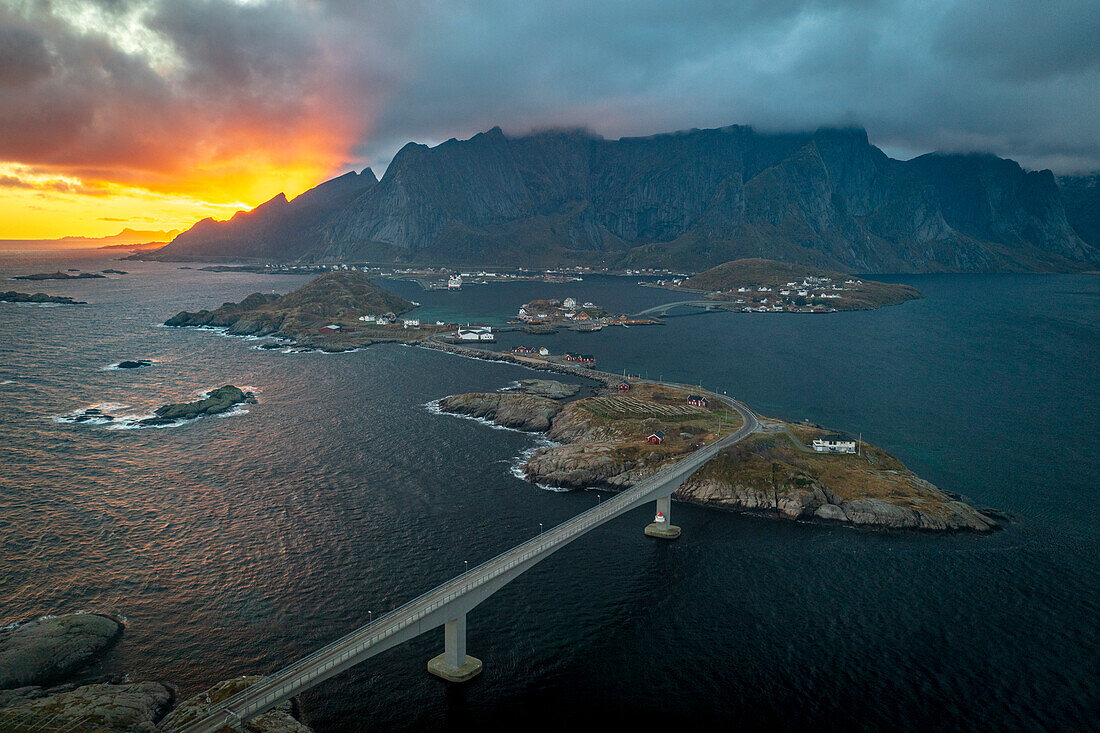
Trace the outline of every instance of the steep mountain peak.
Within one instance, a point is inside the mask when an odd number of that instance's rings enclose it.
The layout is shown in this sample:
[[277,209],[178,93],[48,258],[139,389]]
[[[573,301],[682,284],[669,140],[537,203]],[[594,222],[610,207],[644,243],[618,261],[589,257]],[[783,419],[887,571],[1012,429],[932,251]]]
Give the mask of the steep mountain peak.
[[1073,233],[1051,174],[1024,171],[1017,163],[987,155],[930,154],[905,162],[892,159],[873,145],[862,127],[824,127],[812,132],[768,133],[735,124],[724,128],[681,131],[645,137],[605,139],[579,129],[547,129],[509,137],[499,127],[432,147],[411,142],[400,149],[382,179],[352,172],[326,182],[290,202],[276,199],[224,225],[201,223],[155,255],[160,258],[211,256],[485,265],[607,264],[623,267],[662,266],[692,270],[743,257],[761,256],[834,270],[877,272],[1085,269],[1100,264],[1100,253]]

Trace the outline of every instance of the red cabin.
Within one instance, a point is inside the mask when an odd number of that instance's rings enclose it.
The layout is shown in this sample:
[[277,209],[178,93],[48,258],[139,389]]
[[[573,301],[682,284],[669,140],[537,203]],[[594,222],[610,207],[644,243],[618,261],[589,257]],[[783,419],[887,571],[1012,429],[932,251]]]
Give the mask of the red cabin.
[[628,391],[631,389],[631,385],[625,380],[619,383],[616,388],[620,391]]
[[664,442],[665,436],[662,431],[656,431],[648,436],[647,441],[650,444],[661,444]]

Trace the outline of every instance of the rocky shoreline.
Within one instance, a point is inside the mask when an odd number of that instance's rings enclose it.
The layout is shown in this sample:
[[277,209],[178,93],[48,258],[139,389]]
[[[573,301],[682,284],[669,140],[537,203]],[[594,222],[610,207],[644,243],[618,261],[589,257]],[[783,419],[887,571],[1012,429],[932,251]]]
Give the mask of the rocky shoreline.
[[[779,426],[800,431],[811,439],[819,429],[769,421],[771,432],[757,433],[720,453],[681,486],[673,498],[698,505],[775,518],[895,530],[991,532],[999,526],[994,519],[912,473],[887,452],[864,444],[860,456],[819,454],[808,449],[794,435],[774,432]],[[601,488],[612,491],[624,490],[662,469],[666,462],[686,454],[713,439],[708,421],[715,418],[701,411],[687,412],[665,394],[652,395],[653,417],[649,417],[648,396],[634,396],[647,387],[637,384],[626,398],[609,390],[602,396],[564,404],[557,400],[520,393],[474,393],[450,396],[439,401],[440,411],[483,418],[505,427],[542,433],[557,445],[536,449],[521,467],[528,482],[565,489]],[[659,430],[665,437],[660,445],[647,444],[643,437]]]
[[[41,617],[0,631],[0,730],[56,730],[154,733],[173,730],[205,714],[232,695],[262,679],[258,676],[246,676],[223,681],[188,699],[179,702],[174,684],[157,681],[130,681],[127,676],[96,679],[84,683],[68,682],[47,686],[80,671],[97,660],[123,636],[123,624],[106,615],[78,613],[55,617]],[[246,729],[255,733],[312,733],[297,717],[297,703],[293,700],[249,721]]]

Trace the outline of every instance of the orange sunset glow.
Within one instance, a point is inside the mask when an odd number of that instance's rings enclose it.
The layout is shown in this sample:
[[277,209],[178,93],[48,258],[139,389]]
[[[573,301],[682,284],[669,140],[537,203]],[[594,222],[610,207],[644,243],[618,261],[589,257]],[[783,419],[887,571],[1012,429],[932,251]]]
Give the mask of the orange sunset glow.
[[284,18],[275,44],[256,37],[256,27],[272,23],[265,7],[247,5],[218,7],[226,16],[195,30],[196,20],[172,5],[134,5],[108,16],[109,10],[58,4],[48,18],[0,5],[1,45],[9,48],[0,58],[0,239],[48,239],[69,236],[99,237],[113,234],[125,226],[154,230],[184,229],[203,217],[227,218],[238,210],[253,207],[283,191],[289,198],[358,164],[351,150],[368,128],[369,113],[347,102],[348,81],[334,64],[323,34],[304,29],[318,18]]

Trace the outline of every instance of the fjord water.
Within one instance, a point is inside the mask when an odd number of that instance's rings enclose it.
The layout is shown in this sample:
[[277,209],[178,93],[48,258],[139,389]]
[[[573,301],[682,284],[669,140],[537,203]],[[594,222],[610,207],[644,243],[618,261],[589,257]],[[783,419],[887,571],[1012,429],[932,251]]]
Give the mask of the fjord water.
[[[725,725],[879,729],[1095,729],[1100,568],[1097,498],[1100,278],[1093,276],[900,276],[928,297],[880,311],[828,315],[712,314],[669,319],[668,326],[537,337],[503,333],[498,348],[523,343],[593,353],[602,368],[703,384],[742,398],[761,413],[862,433],[931,481],[1011,517],[993,536],[889,534],[747,517],[677,504],[674,510],[685,534],[673,544],[642,536],[651,509],[641,508],[583,537],[505,588],[469,616],[469,650],[486,663],[481,679],[450,688],[426,675],[425,662],[442,650],[441,630],[386,652],[303,696],[304,718],[319,731],[567,725],[584,723]],[[594,504],[596,492],[548,493],[515,478],[510,468],[538,438],[428,411],[423,404],[453,392],[498,389],[533,372],[408,347],[378,346],[345,355],[291,354],[253,349],[257,342],[157,325],[179,309],[210,307],[258,290],[287,292],[307,277],[222,273],[57,253],[0,259],[0,276],[71,267],[130,271],[107,280],[10,282],[5,288],[74,296],[89,306],[0,306],[0,623],[81,609],[120,613],[129,623],[122,641],[85,678],[114,673],[175,682],[184,696],[232,675],[270,672],[457,573]],[[420,291],[413,282],[386,285],[421,303],[424,319],[482,320],[506,315],[530,298],[572,295],[621,311],[678,299],[623,279],[587,277],[583,283],[468,286],[458,293]],[[99,403],[113,414],[140,414],[224,383],[253,387],[260,401],[244,414],[203,419],[179,427],[124,430],[56,423],[52,418]],[[133,357],[155,360],[150,369],[117,372],[104,367]]]

